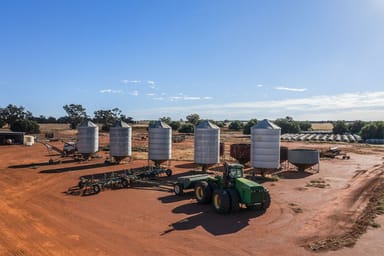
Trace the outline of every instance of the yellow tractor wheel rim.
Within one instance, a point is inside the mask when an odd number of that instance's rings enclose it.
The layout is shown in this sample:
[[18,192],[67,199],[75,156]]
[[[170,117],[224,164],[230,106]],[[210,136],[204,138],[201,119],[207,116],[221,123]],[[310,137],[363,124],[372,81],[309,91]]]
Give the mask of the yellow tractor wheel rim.
[[197,187],[196,192],[196,196],[198,199],[202,199],[204,195],[204,193],[202,187]]
[[213,199],[214,203],[214,205],[216,209],[219,209],[220,208],[221,202],[219,195],[216,194],[214,197],[214,201]]

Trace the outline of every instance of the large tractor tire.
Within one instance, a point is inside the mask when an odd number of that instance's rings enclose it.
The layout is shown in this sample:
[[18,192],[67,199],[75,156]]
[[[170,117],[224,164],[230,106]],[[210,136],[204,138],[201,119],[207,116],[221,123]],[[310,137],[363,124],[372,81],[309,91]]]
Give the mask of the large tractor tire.
[[265,196],[264,201],[262,207],[263,211],[264,210],[268,209],[271,203],[271,200],[270,195],[268,190],[265,191]]
[[182,184],[178,183],[176,183],[175,185],[174,183],[174,188],[173,190],[176,196],[177,195],[183,195],[184,191],[182,190],[184,189]]
[[212,200],[212,204],[214,208],[217,213],[227,213],[229,212],[231,207],[230,198],[228,191],[223,189],[218,189],[213,192]]
[[238,194],[236,190],[232,188],[227,190],[229,194],[230,198],[230,206],[231,204],[230,211],[233,212],[238,212],[240,209],[240,199]]
[[203,204],[209,203],[211,201],[212,195],[212,191],[207,181],[200,181],[196,183],[194,190],[196,199],[197,199],[198,203]]

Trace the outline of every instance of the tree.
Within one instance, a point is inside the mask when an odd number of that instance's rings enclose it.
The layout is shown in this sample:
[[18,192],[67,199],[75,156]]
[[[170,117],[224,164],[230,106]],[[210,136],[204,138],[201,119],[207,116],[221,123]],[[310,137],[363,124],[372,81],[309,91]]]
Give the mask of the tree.
[[311,130],[312,126],[312,124],[308,121],[298,121],[298,124],[300,128],[300,131],[307,131]]
[[348,132],[349,131],[347,125],[345,121],[342,121],[340,120],[333,123],[333,133],[336,134],[344,134]]
[[181,123],[177,121],[173,121],[168,125],[171,126],[172,130],[176,130],[175,131],[179,129],[180,129],[181,125]]
[[134,123],[134,119],[131,117],[127,117],[126,115],[122,114],[121,113],[120,119],[125,122],[128,123]]
[[252,119],[249,121],[247,123],[244,127],[243,130],[243,134],[251,134],[251,127],[257,124],[258,120],[255,118],[256,119]]
[[232,122],[231,122],[228,128],[231,130],[233,130],[237,131],[242,129],[243,127],[243,126],[242,122],[241,122],[237,120]]
[[10,104],[5,108],[0,109],[0,125],[1,127],[7,123],[12,131],[17,131],[29,133],[38,133],[39,131],[39,126],[36,122],[32,121],[33,117],[32,113],[29,111],[25,110],[25,108],[21,106],[19,108],[15,105]]
[[384,122],[373,122],[366,124],[361,130],[360,134],[362,138],[362,139],[366,140],[367,139],[384,139]]
[[275,123],[277,125],[281,128],[281,134],[290,133],[296,133],[300,132],[300,127],[298,123],[299,122],[295,122],[292,117],[287,117],[285,118],[281,118],[276,120]]
[[14,125],[12,124],[19,120],[30,119],[32,118],[32,113],[28,111],[25,111],[25,108],[21,106],[19,107],[18,107],[15,105],[9,104],[6,108],[0,109],[0,118],[1,122],[0,123],[6,123],[10,126]]
[[348,130],[349,128],[350,133],[355,134],[359,134],[361,130],[367,123],[363,121],[359,120],[353,122],[348,125]]
[[159,118],[159,121],[163,122],[169,125],[172,121],[171,118],[172,117],[167,117],[163,116],[165,117]]
[[185,124],[183,124],[179,130],[180,133],[193,133],[194,131],[194,125],[189,123]]
[[88,117],[86,113],[86,109],[81,106],[83,105],[79,104],[71,104],[69,105],[64,105],[63,108],[66,112],[68,116],[71,129],[76,129],[77,126],[84,120]]
[[197,114],[191,114],[187,116],[186,117],[187,121],[192,124],[195,125],[197,125],[200,119],[200,116]]
[[32,120],[24,119],[20,120],[18,120],[12,123],[11,127],[9,128],[13,131],[29,133],[40,133],[39,126],[37,122]]
[[96,110],[98,111],[94,111],[94,121],[97,123],[102,124],[102,126],[101,130],[104,131],[109,131],[110,128],[117,119],[116,115],[115,114],[112,110]]

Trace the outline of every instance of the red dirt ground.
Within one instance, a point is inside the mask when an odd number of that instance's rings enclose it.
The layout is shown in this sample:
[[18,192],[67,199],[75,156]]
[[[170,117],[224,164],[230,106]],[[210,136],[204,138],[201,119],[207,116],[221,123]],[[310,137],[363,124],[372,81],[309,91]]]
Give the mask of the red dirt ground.
[[[0,244],[0,255],[262,255],[315,255],[308,247],[333,237],[336,240],[352,230],[356,221],[364,211],[376,188],[383,185],[384,149],[379,147],[343,146],[352,159],[321,159],[319,174],[310,170],[304,173],[297,173],[292,165],[282,170],[277,181],[266,181],[262,183],[271,191],[272,205],[265,213],[243,209],[236,214],[217,215],[209,205],[198,205],[190,193],[180,197],[163,188],[143,187],[104,191],[96,195],[83,197],[64,194],[68,188],[77,184],[79,176],[147,165],[146,159],[119,165],[104,165],[105,153],[99,152],[100,158],[85,162],[72,162],[71,158],[63,159],[61,164],[50,165],[46,164],[51,157],[41,143],[30,147],[18,145],[0,147]],[[381,255],[384,250],[383,235],[384,215],[374,218],[381,228],[369,228],[354,245],[336,250],[328,250],[321,253],[327,255]],[[189,171],[193,166],[190,161],[172,161],[172,169],[176,176]],[[313,145],[309,144],[285,143],[290,148],[306,147],[314,148],[334,146],[329,144]],[[326,187],[307,186],[321,180]]]

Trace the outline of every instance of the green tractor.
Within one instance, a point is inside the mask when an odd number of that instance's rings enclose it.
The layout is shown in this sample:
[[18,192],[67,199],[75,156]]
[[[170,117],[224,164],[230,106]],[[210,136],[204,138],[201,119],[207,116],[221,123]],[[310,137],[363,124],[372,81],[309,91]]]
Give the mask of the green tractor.
[[189,189],[194,188],[195,196],[198,202],[198,203],[205,204],[212,203],[213,206],[216,212],[221,213],[237,212],[241,207],[241,205],[245,205],[247,208],[252,209],[266,210],[270,205],[271,201],[269,191],[261,185],[248,179],[244,178],[243,167],[241,164],[226,164],[224,166],[224,171],[222,176],[217,176],[213,177],[207,174],[201,174],[178,177],[177,182],[174,186],[174,191],[176,195],[181,195],[185,189]]

